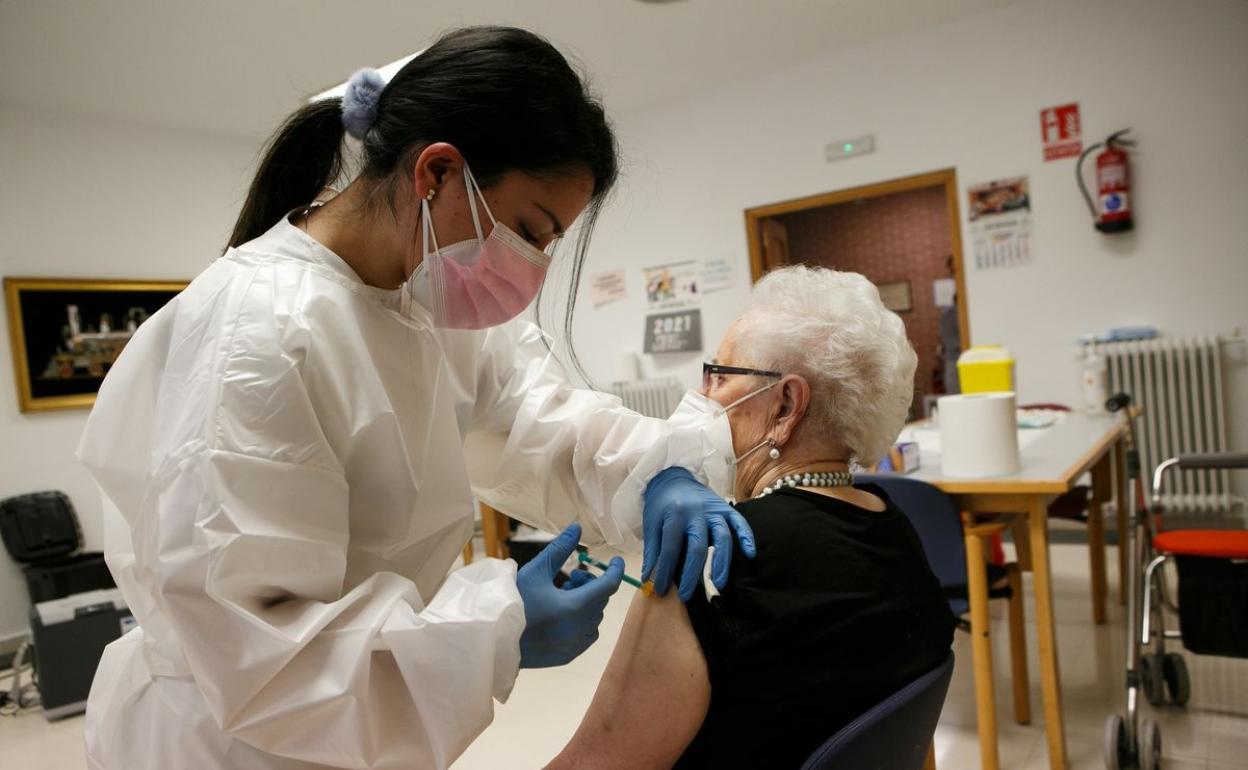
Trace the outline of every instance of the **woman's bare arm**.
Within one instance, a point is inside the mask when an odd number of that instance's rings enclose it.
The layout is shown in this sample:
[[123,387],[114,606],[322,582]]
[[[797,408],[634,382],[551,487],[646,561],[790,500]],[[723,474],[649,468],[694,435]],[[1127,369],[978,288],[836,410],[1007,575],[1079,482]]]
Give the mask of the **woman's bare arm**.
[[670,768],[694,738],[704,719],[710,702],[710,687],[705,659],[684,607],[672,590],[667,597],[645,597],[639,592],[632,602],[619,639],[585,717],[567,747],[546,767],[550,770],[579,769],[608,770]]

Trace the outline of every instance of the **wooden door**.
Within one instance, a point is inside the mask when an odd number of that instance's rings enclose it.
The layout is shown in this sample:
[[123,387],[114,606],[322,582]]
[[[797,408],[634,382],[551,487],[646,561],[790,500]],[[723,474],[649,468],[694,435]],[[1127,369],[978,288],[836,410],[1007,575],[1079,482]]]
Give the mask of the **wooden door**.
[[791,263],[787,231],[779,218],[787,215],[878,196],[935,186],[944,187],[950,223],[951,249],[953,260],[953,274],[956,284],[956,304],[961,345],[963,349],[970,348],[968,301],[963,269],[960,213],[956,172],[951,168],[904,178],[755,207],[745,211],[747,244],[752,280],[756,281],[768,270]]
[[763,270],[767,271],[790,264],[789,243],[787,229],[782,222],[773,218],[761,220]]

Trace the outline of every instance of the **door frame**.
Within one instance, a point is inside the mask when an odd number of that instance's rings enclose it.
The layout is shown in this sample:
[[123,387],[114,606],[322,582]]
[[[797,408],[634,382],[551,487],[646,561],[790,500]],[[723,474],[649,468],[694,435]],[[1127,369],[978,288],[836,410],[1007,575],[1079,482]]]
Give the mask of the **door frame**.
[[968,298],[965,283],[960,212],[956,169],[947,168],[917,175],[750,208],[744,212],[752,282],[757,282],[764,272],[762,241],[762,221],[769,218],[850,202],[860,199],[877,197],[924,188],[943,187],[950,219],[951,246],[957,295],[958,322],[962,349],[967,349],[972,345],[969,330]]

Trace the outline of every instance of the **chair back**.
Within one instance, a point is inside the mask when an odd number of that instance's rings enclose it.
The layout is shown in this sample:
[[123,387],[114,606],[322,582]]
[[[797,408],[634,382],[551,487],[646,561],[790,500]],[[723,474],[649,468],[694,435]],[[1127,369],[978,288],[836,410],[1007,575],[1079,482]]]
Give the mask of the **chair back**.
[[841,729],[810,756],[802,766],[802,770],[922,770],[952,675],[954,660],[952,652],[944,663],[910,683],[875,706]]
[[869,483],[881,487],[892,501],[909,519],[917,532],[930,566],[943,588],[958,588],[967,586],[966,550],[960,513],[952,498],[933,485],[900,475],[886,474],[855,475],[855,483]]

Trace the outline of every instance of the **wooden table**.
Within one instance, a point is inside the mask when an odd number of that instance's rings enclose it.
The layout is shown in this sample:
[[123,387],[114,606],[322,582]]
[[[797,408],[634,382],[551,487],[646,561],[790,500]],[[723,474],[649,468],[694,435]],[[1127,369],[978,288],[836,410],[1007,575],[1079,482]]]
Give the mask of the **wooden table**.
[[[1094,620],[1104,622],[1106,585],[1102,505],[1114,498],[1120,544],[1126,542],[1126,498],[1125,445],[1128,426],[1122,416],[1071,413],[1049,428],[1020,430],[1021,471],[1010,476],[972,479],[948,478],[941,474],[936,427],[920,423],[907,427],[902,439],[919,441],[922,466],[908,476],[933,484],[954,498],[962,510],[973,516],[1008,513],[1018,515],[1014,531],[1020,566],[1034,574],[1034,593],[1046,732],[1051,767],[1058,770],[1068,767],[1062,707],[1059,661],[1053,605],[1048,534],[1048,506],[1055,497],[1070,490],[1086,472],[1093,475],[1093,492],[1089,502],[1089,542]],[[984,768],[996,768],[995,703],[979,704],[980,733],[992,735],[991,754],[981,740]],[[1125,586],[1125,548],[1120,547],[1120,586]],[[992,671],[980,672],[977,665],[976,676],[980,681]],[[972,617],[973,634],[979,632]]]
[[509,548],[507,542],[509,534],[509,517],[481,501],[479,505],[482,522],[482,532],[485,552],[488,557],[502,559],[509,558]]

